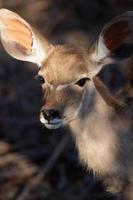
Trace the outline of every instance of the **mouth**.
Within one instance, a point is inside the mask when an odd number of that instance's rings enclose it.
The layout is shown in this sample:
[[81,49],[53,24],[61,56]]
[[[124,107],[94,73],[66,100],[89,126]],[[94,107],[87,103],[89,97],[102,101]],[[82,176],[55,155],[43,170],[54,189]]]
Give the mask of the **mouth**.
[[55,119],[49,121],[45,119],[42,113],[40,115],[40,121],[43,125],[44,124],[45,127],[49,129],[57,129],[70,123],[74,121],[77,117],[78,116],[69,117],[69,119],[64,118],[64,119],[59,118],[55,118]]
[[63,124],[63,120],[58,118],[56,118],[52,120],[49,121],[44,118],[42,114],[40,116],[40,122],[45,125],[46,128],[51,129],[56,129],[60,128]]

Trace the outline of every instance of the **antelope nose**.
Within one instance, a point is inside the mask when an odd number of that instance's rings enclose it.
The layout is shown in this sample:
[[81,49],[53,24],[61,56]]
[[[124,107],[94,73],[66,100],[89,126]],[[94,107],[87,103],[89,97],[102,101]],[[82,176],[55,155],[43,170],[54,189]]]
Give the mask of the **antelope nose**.
[[43,110],[42,112],[45,119],[49,121],[55,119],[56,118],[60,118],[60,115],[58,111],[53,109],[49,109],[51,110]]

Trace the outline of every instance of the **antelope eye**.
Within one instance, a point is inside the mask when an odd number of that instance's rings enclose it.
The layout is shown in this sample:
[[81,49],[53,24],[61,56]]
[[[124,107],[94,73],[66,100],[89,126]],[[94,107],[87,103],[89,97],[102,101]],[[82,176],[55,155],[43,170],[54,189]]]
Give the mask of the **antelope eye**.
[[40,75],[36,75],[35,77],[35,81],[36,79],[40,84],[44,84],[45,83],[45,79]]
[[86,82],[90,80],[89,78],[83,78],[79,80],[76,84],[81,87],[83,87],[84,86]]

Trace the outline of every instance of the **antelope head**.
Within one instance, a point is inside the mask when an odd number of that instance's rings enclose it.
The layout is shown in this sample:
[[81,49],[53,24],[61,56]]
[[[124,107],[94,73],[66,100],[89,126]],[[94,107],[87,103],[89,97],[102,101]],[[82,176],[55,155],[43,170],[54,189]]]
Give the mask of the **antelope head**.
[[126,59],[132,55],[133,51],[133,12],[131,11],[125,13],[115,18],[110,22],[104,26],[97,40],[90,49],[65,45],[54,46],[48,42],[48,40],[39,33],[23,19],[17,14],[6,9],[0,9],[0,29],[1,41],[8,54],[19,60],[32,62],[37,64],[39,70],[37,78],[41,81],[43,93],[42,106],[40,114],[40,120],[47,128],[54,129],[61,127],[62,125],[70,123],[71,121],[89,111],[91,102],[93,101],[94,87],[94,78],[105,65]]

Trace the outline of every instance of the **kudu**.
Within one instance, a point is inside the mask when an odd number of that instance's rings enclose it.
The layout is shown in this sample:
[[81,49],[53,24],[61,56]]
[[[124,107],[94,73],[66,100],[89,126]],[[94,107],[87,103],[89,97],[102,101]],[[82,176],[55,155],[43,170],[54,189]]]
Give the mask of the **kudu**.
[[60,45],[54,46],[48,42],[46,38],[39,33],[23,19],[15,13],[6,9],[0,9],[0,31],[2,44],[7,52],[13,57],[20,60],[36,63],[39,67],[38,78],[41,81],[43,94],[43,105],[41,110],[40,119],[45,126],[50,129],[56,129],[64,125],[68,125],[72,131],[79,154],[80,159],[87,168],[92,170],[98,176],[103,179],[109,191],[119,193],[125,200],[133,200],[133,144],[132,119],[129,105],[123,97],[122,92],[116,95],[112,95],[100,79],[96,76],[105,65],[116,62],[128,59],[133,53],[133,11],[127,12],[115,18],[104,26],[95,44],[89,49],[67,45]]

